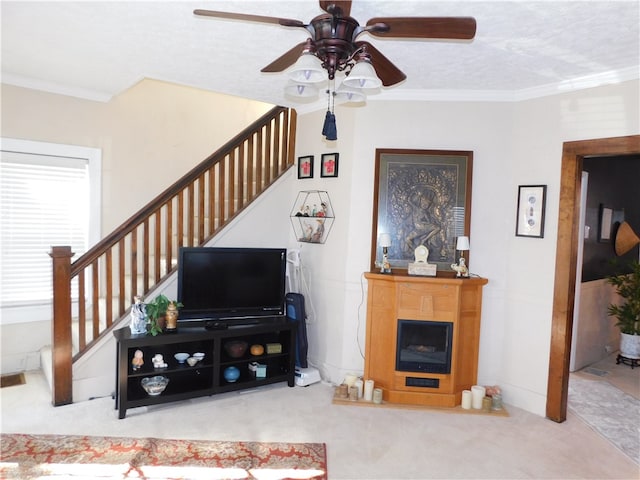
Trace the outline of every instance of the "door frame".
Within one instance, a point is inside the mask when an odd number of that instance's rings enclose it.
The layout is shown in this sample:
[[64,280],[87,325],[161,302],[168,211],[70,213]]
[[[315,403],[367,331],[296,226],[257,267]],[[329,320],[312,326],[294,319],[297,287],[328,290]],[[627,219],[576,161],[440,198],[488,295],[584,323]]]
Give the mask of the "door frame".
[[576,280],[578,239],[581,238],[579,228],[581,177],[583,159],[587,157],[601,157],[632,154],[640,154],[640,134],[620,137],[567,142],[563,143],[556,258],[551,339],[547,393],[546,416],[553,421],[562,422],[566,421],[569,372]]

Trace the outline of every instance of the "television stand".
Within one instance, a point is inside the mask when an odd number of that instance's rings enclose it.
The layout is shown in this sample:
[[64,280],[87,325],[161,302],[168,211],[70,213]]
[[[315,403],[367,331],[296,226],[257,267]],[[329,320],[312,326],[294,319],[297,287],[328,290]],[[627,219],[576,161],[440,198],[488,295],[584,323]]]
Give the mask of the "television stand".
[[[127,409],[143,406],[154,405],[245,389],[286,381],[289,387],[295,387],[295,358],[296,324],[281,316],[278,323],[267,322],[249,325],[239,325],[235,328],[213,330],[200,326],[179,326],[176,333],[153,336],[144,334],[132,335],[128,326],[113,332],[117,343],[117,361],[115,407],[121,419],[125,418]],[[142,379],[157,375],[167,377],[169,382],[165,390],[157,396],[148,395],[141,385]],[[239,340],[247,342],[248,346],[245,353],[238,358],[232,358],[225,349],[225,343]],[[176,361],[174,354],[182,352],[192,355],[197,352],[204,352],[204,358],[193,366]],[[241,376],[235,381],[225,380],[225,371],[230,367],[235,367]],[[131,363],[138,349],[142,352],[144,364],[135,371]],[[154,368],[151,358],[160,353],[167,364],[167,368]],[[253,356],[250,352],[251,345],[263,345],[264,354]],[[279,345],[272,354],[267,352],[267,344]],[[251,369],[257,364],[263,367],[259,373]]]

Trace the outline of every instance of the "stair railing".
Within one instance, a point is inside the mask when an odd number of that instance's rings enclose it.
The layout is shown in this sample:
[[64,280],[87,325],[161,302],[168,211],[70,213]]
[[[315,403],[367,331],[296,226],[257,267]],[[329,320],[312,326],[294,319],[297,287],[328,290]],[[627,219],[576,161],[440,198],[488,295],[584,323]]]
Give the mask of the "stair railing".
[[[53,246],[50,254],[53,262],[52,390],[53,406],[72,403],[72,365],[115,326],[127,313],[135,295],[144,295],[175,271],[179,247],[198,246],[206,243],[294,164],[296,112],[283,107],[274,107],[176,182],[75,261],[70,262],[74,254],[69,246]],[[79,350],[74,354],[74,342]]]

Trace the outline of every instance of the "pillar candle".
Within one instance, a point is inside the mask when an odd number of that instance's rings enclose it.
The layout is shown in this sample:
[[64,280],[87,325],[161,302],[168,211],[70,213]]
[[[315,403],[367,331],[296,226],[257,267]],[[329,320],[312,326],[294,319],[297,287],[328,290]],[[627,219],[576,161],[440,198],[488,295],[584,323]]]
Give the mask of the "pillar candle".
[[472,407],[475,409],[482,409],[482,405],[483,399],[485,395],[485,389],[483,386],[475,385],[471,387],[472,397]]
[[381,388],[375,388],[373,392],[373,403],[376,404],[381,404],[383,400],[383,392]]
[[362,379],[357,379],[354,384],[358,391],[358,399],[362,398],[363,396],[363,394],[364,384]]
[[374,381],[372,380],[366,380],[364,384],[364,400],[370,402],[373,400]]
[[461,407],[464,409],[471,409],[472,405],[472,394],[471,390],[463,390],[462,395]]
[[349,388],[354,385],[355,381],[357,380],[357,376],[354,374],[347,374],[345,377],[344,382]]

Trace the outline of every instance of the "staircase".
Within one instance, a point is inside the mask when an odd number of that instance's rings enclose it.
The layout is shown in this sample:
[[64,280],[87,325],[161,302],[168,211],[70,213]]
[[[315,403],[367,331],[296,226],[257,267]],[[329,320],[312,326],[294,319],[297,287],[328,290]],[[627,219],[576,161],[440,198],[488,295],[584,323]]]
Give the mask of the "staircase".
[[283,107],[275,107],[203,161],[79,258],[71,262],[73,254],[68,246],[52,247],[53,277],[53,319],[51,369],[52,404],[56,406],[72,403],[73,363],[77,361],[127,317],[134,294],[145,295],[175,271],[180,247],[201,246],[212,238],[294,164],[296,112]]

